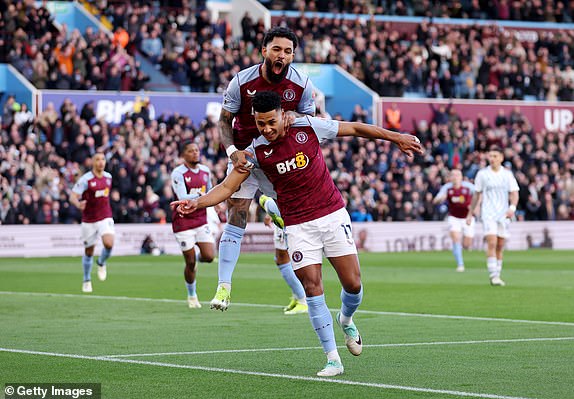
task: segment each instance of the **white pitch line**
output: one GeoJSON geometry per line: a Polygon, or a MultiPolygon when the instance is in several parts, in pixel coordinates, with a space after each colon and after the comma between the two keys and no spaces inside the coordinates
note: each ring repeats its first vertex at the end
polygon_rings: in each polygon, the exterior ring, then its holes
{"type": "MultiPolygon", "coordinates": [[[[394,312],[382,311],[358,310],[357,313],[362,314],[368,314],[394,316],[409,317],[418,317],[448,319],[464,320],[487,321],[517,323],[551,325],[557,325],[574,327],[574,322],[547,321],[499,318],[472,316],[449,315],[418,313],[394,312]]],[[[87,294],[82,295],[78,294],[48,293],[26,292],[0,291],[0,295],[16,295],[71,298],[78,299],[96,299],[119,300],[166,303],[174,303],[181,304],[185,302],[184,300],[153,298],[132,297],[122,296],[107,296],[87,294]]],[[[241,303],[233,302],[232,306],[243,307],[276,308],[283,308],[283,306],[277,305],[241,303]]],[[[329,309],[333,312],[340,310],[338,309],[329,309]]],[[[209,304],[209,302],[201,302],[204,304],[209,304]]]]}
{"type": "Polygon", "coordinates": [[[66,358],[122,363],[152,366],[195,370],[202,371],[254,376],[287,379],[291,380],[308,381],[336,384],[377,388],[426,393],[433,393],[463,397],[470,397],[490,399],[534,399],[532,398],[520,397],[492,394],[467,392],[461,391],[426,388],[407,386],[389,384],[360,382],[348,380],[323,378],[260,372],[232,369],[176,364],[160,362],[141,361],[129,359],[107,358],[107,357],[57,353],[5,348],[0,348],[0,352],[16,353],[66,358]]]}
{"type": "MultiPolygon", "coordinates": [[[[554,341],[574,340],[574,337],[542,337],[538,338],[525,338],[511,339],[489,340],[446,341],[424,342],[384,344],[366,344],[362,347],[372,348],[395,347],[430,346],[453,345],[486,344],[507,343],[541,342],[554,341]]],[[[263,348],[241,349],[221,350],[199,351],[173,352],[142,353],[136,354],[124,354],[106,355],[100,356],[107,358],[149,357],[157,356],[184,355],[199,355],[225,353],[244,353],[263,352],[286,351],[293,351],[316,350],[321,347],[286,347],[284,348],[263,348]]],[[[338,346],[338,348],[345,348],[345,346],[338,346]]]]}

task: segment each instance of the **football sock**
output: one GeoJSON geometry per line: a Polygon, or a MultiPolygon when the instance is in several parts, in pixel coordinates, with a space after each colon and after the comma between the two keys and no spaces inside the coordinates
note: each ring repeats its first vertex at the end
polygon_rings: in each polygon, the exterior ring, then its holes
{"type": "Polygon", "coordinates": [[[311,323],[319,339],[325,353],[336,351],[336,343],[334,335],[332,314],[331,315],[325,302],[324,294],[312,297],[307,297],[308,310],[311,323]]]}
{"type": "Polygon", "coordinates": [[[186,287],[188,292],[188,296],[196,296],[196,281],[195,281],[192,283],[191,284],[186,282],[186,287]]]}
{"type": "Polygon", "coordinates": [[[499,276],[497,261],[496,257],[488,257],[487,260],[487,268],[489,273],[489,277],[492,278],[498,276],[499,276]]]}
{"type": "Polygon", "coordinates": [[[498,276],[500,276],[503,264],[503,260],[501,259],[497,259],[497,270],[498,276]]]}
{"type": "Polygon", "coordinates": [[[291,288],[293,295],[293,297],[298,300],[305,300],[305,292],[303,287],[300,281],[295,274],[292,267],[291,263],[288,263],[279,265],[278,266],[283,278],[287,284],[291,288]]]}
{"type": "Polygon", "coordinates": [[[456,261],[457,266],[461,266],[464,265],[463,257],[462,244],[458,242],[454,242],[453,245],[452,251],[456,261]]]}
{"type": "Polygon", "coordinates": [[[224,228],[223,233],[220,239],[218,273],[219,279],[219,283],[231,283],[232,279],[232,275],[240,254],[241,243],[245,230],[242,228],[228,224],[226,224],[224,228]]]}
{"type": "Polygon", "coordinates": [[[82,258],[83,273],[84,275],[84,281],[91,281],[91,273],[93,262],[93,256],[88,256],[84,254],[82,258]]]}
{"type": "Polygon", "coordinates": [[[330,361],[336,361],[340,363],[341,363],[340,355],[339,354],[336,348],[335,350],[328,352],[327,353],[327,360],[330,361]]]}
{"type": "Polygon", "coordinates": [[[97,261],[98,265],[105,265],[107,260],[111,255],[112,250],[111,248],[109,249],[105,247],[104,247],[97,261]]]}
{"type": "Polygon", "coordinates": [[[363,287],[361,286],[360,292],[356,294],[352,294],[347,292],[343,289],[341,291],[341,295],[340,295],[342,303],[341,307],[341,311],[340,322],[344,325],[349,325],[352,321],[352,317],[355,312],[362,301],[363,293],[363,287]]]}

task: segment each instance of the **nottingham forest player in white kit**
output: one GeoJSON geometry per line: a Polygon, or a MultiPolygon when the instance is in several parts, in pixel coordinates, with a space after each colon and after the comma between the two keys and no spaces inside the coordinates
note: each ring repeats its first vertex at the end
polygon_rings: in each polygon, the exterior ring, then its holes
{"type": "Polygon", "coordinates": [[[519,186],[512,172],[501,165],[504,159],[501,147],[493,146],[488,153],[489,165],[478,172],[475,179],[475,190],[466,223],[471,224],[472,214],[477,204],[481,201],[480,217],[482,221],[484,233],[487,244],[487,267],[491,285],[496,286],[505,286],[505,282],[500,278],[503,261],[503,251],[505,242],[509,235],[509,224],[515,213],[518,200],[519,186]]]}
{"type": "MultiPolygon", "coordinates": [[[[196,291],[196,283],[197,261],[209,263],[213,261],[215,251],[214,238],[207,219],[207,211],[205,209],[186,216],[173,211],[172,218],[172,228],[185,260],[184,276],[188,295],[187,300],[189,308],[201,308],[196,291]]],[[[196,143],[186,140],[181,146],[180,155],[184,163],[175,168],[171,174],[172,189],[176,199],[194,199],[210,190],[212,186],[212,176],[208,167],[200,164],[200,150],[196,143]]]]}
{"type": "MultiPolygon", "coordinates": [[[[354,136],[372,139],[386,139],[393,142],[408,155],[423,152],[420,142],[415,136],[397,133],[371,125],[354,122],[341,122],[310,117],[299,118],[287,131],[284,127],[284,112],[281,107],[281,98],[275,92],[258,92],[253,99],[253,106],[256,123],[261,134],[245,152],[253,155],[252,160],[256,169],[262,170],[269,179],[277,193],[277,202],[286,227],[289,254],[297,276],[305,288],[310,320],[327,357],[327,365],[316,374],[324,377],[342,374],[344,370],[334,337],[333,320],[325,301],[322,279],[322,256],[326,256],[335,269],[342,285],[341,296],[341,309],[335,318],[343,331],[347,348],[355,356],[362,354],[362,339],[352,317],[361,303],[363,294],[357,250],[352,235],[350,217],[346,210],[342,196],[336,187],[327,168],[319,144],[324,140],[342,136],[354,136]]],[[[249,175],[234,169],[224,181],[204,196],[192,201],[179,201],[171,204],[180,212],[185,214],[220,202],[231,196],[249,175]]]]}
{"type": "Polygon", "coordinates": [[[106,161],[104,153],[95,153],[92,158],[92,170],[83,175],[74,185],[70,198],[70,203],[82,211],[81,235],[85,249],[82,260],[83,270],[83,276],[82,292],[90,294],[93,290],[91,279],[94,249],[97,241],[100,236],[104,247],[98,259],[98,279],[104,281],[107,277],[107,270],[106,261],[110,257],[114,242],[115,231],[109,195],[111,190],[112,180],[111,174],[105,171],[106,161]]]}

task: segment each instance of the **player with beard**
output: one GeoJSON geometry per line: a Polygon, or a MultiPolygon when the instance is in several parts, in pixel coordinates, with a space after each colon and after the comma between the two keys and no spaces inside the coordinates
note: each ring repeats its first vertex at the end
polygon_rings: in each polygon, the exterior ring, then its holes
{"type": "MultiPolygon", "coordinates": [[[[324,159],[320,145],[323,141],[346,136],[362,137],[372,140],[387,140],[393,142],[405,155],[422,154],[423,149],[418,138],[408,134],[402,134],[372,125],[356,122],[342,122],[311,117],[303,117],[296,120],[289,129],[285,129],[283,120],[285,115],[281,107],[281,99],[275,92],[258,92],[253,101],[254,116],[262,136],[256,139],[247,149],[246,154],[251,154],[254,167],[251,172],[262,170],[273,185],[278,195],[277,204],[284,221],[289,253],[297,276],[305,287],[310,321],[327,357],[327,365],[316,375],[327,377],[343,374],[344,370],[334,337],[333,318],[325,301],[322,276],[323,255],[327,258],[334,268],[341,283],[341,308],[335,319],[343,331],[346,345],[351,354],[358,356],[362,353],[363,341],[352,318],[362,301],[363,293],[360,268],[349,215],[345,208],[345,203],[331,176],[324,159]]],[[[187,214],[218,203],[230,197],[249,176],[234,169],[222,182],[205,195],[195,200],[176,201],[171,204],[177,212],[187,214]]]]}
{"type": "MultiPolygon", "coordinates": [[[[242,70],[232,79],[224,95],[219,124],[222,142],[230,159],[228,174],[234,169],[245,174],[248,170],[244,150],[254,139],[260,136],[253,115],[251,102],[256,93],[263,91],[273,91],[280,95],[283,109],[289,112],[286,121],[287,127],[299,115],[314,115],[316,110],[313,98],[313,87],[308,77],[300,72],[291,65],[298,42],[296,35],[289,28],[275,27],[268,31],[263,40],[262,47],[263,63],[242,70]]],[[[211,303],[211,309],[226,310],[230,300],[232,275],[239,257],[241,242],[246,228],[248,211],[252,200],[259,188],[267,197],[276,198],[273,188],[263,173],[258,170],[253,172],[236,193],[227,201],[228,219],[220,239],[218,272],[219,282],[216,294],[211,303]]],[[[287,251],[276,246],[276,263],[284,279],[291,289],[293,298],[301,300],[292,300],[285,309],[286,314],[302,313],[306,312],[305,297],[303,287],[293,272],[287,251]]]]}

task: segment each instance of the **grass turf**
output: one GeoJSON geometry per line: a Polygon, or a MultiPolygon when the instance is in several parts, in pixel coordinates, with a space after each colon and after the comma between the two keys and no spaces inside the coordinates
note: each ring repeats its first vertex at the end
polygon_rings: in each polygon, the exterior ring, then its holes
{"type": "MultiPolygon", "coordinates": [[[[108,281],[101,283],[93,276],[94,294],[81,295],[81,262],[80,258],[0,259],[0,348],[0,382],[101,382],[104,398],[295,398],[308,397],[413,398],[477,397],[572,398],[574,351],[574,251],[507,252],[503,274],[508,287],[489,287],[483,252],[465,252],[467,272],[455,273],[450,252],[377,254],[360,254],[365,292],[363,303],[355,318],[364,340],[364,353],[356,359],[346,351],[339,328],[334,329],[346,370],[344,375],[323,381],[313,378],[326,361],[306,315],[284,316],[280,310],[288,301],[289,292],[268,254],[243,254],[234,275],[232,305],[226,313],[208,310],[208,305],[217,284],[217,265],[201,265],[198,275],[198,294],[205,306],[199,310],[186,309],[181,257],[116,257],[109,260],[108,281]],[[160,353],[164,355],[119,357],[113,355],[160,353]],[[464,318],[426,317],[422,315],[468,316],[464,318]],[[44,354],[6,352],[8,350],[38,351],[44,354]],[[526,323],[519,320],[544,321],[548,323],[526,323]],[[79,359],[56,354],[79,355],[79,359]]],[[[340,286],[331,267],[323,267],[327,304],[334,310],[340,306],[340,286]]]]}

